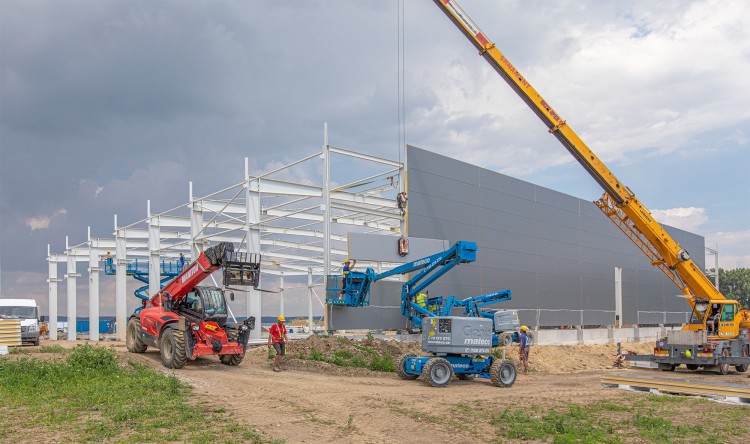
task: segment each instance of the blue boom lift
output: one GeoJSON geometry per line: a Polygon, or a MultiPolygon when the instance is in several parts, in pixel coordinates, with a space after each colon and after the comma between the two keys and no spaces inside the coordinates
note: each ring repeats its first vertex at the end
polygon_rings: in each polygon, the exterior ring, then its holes
{"type": "Polygon", "coordinates": [[[511,300],[511,290],[505,290],[478,296],[461,299],[451,296],[447,298],[439,297],[428,298],[423,306],[416,302],[416,296],[438,279],[457,265],[476,261],[477,246],[475,242],[458,241],[450,248],[442,252],[410,262],[381,273],[376,273],[369,267],[363,272],[352,271],[345,275],[329,275],[328,280],[326,304],[355,307],[369,306],[370,286],[373,282],[393,276],[419,271],[402,286],[401,303],[401,312],[410,322],[411,329],[422,330],[423,317],[450,316],[457,307],[464,307],[464,316],[489,318],[493,321],[492,346],[509,345],[514,342],[518,342],[518,330],[520,326],[516,312],[512,310],[492,311],[483,311],[482,307],[511,300]]]}
{"type": "Polygon", "coordinates": [[[498,386],[509,387],[515,382],[516,370],[512,361],[499,360],[491,356],[483,356],[491,352],[491,347],[499,344],[509,345],[517,331],[498,330],[498,326],[506,328],[508,324],[514,329],[518,327],[517,313],[510,311],[492,312],[480,310],[486,306],[511,299],[511,291],[507,290],[459,300],[454,296],[429,298],[423,306],[416,302],[416,296],[431,284],[459,264],[475,262],[477,247],[476,242],[458,241],[448,250],[404,264],[382,273],[376,273],[369,267],[363,272],[352,271],[345,275],[328,275],[326,304],[356,307],[369,306],[370,285],[374,282],[396,275],[419,271],[402,286],[401,311],[413,328],[422,330],[422,349],[434,356],[402,356],[397,365],[399,374],[404,379],[414,379],[423,374],[430,384],[437,387],[447,386],[454,373],[461,379],[471,379],[478,375],[489,378],[498,386]],[[463,307],[465,317],[450,316],[456,307],[463,307]],[[515,322],[506,322],[509,313],[515,322]]]}

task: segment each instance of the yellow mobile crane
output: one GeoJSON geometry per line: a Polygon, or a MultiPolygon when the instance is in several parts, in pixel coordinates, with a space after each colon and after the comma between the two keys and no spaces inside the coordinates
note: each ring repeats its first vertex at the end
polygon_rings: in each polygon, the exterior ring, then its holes
{"type": "Polygon", "coordinates": [[[740,310],[739,301],[727,299],[709,280],[690,257],[656,220],[630,189],[621,183],[596,155],[578,136],[566,122],[483,33],[454,0],[433,0],[436,4],[478,50],[480,54],[500,75],[543,122],[551,134],[555,136],[606,192],[595,203],[613,223],[625,233],[646,255],[654,266],[658,267],[681,291],[691,306],[692,313],[690,321],[683,329],[688,332],[658,341],[654,356],[640,357],[658,362],[661,369],[670,370],[683,363],[692,368],[716,366],[724,375],[732,364],[740,371],[746,371],[750,361],[750,310],[740,310]]]}

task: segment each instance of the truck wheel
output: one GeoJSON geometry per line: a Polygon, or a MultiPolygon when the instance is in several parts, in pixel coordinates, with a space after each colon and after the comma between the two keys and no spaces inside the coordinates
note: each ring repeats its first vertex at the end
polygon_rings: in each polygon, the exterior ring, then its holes
{"type": "Polygon", "coordinates": [[[38,336],[33,343],[34,346],[39,346],[40,342],[40,340],[38,336]]]}
{"type": "Polygon", "coordinates": [[[699,367],[699,365],[695,364],[686,364],[687,369],[692,370],[697,370],[699,367]]]}
{"type": "Polygon", "coordinates": [[[474,380],[476,376],[476,374],[470,374],[458,373],[460,374],[456,374],[457,378],[460,380],[474,380]]]}
{"type": "MultiPolygon", "coordinates": [[[[729,364],[720,364],[718,367],[717,374],[723,375],[727,375],[729,372],[729,364]]],[[[728,351],[726,348],[722,351],[721,356],[723,357],[727,357],[728,355],[728,351]]]]}
{"type": "Polygon", "coordinates": [[[674,371],[676,367],[676,365],[675,364],[663,363],[659,363],[658,366],[659,370],[664,371],[674,371]]]}
{"type": "Polygon", "coordinates": [[[510,360],[497,360],[491,365],[490,372],[491,381],[495,386],[502,387],[511,387],[515,382],[517,375],[517,371],[514,363],[510,360]]]}
{"type": "Polygon", "coordinates": [[[413,357],[413,355],[404,354],[398,359],[397,368],[397,372],[400,378],[406,380],[412,380],[417,379],[419,375],[412,374],[406,372],[406,363],[407,359],[413,357]]]}
{"type": "Polygon", "coordinates": [[[127,325],[126,336],[126,347],[130,353],[143,353],[147,350],[147,345],[141,340],[140,335],[141,325],[139,319],[134,317],[129,320],[127,325]]]}
{"type": "Polygon", "coordinates": [[[454,374],[453,369],[449,362],[445,359],[436,357],[429,360],[423,369],[423,375],[429,384],[434,387],[444,387],[448,386],[454,374]]]}
{"type": "Polygon", "coordinates": [[[163,331],[160,340],[160,349],[161,359],[164,366],[171,369],[177,369],[182,368],[185,364],[187,359],[185,347],[184,333],[169,327],[166,327],[163,331]]]}
{"type": "MultiPolygon", "coordinates": [[[[737,371],[743,373],[747,371],[749,366],[747,364],[736,365],[735,367],[737,371]]],[[[743,357],[747,358],[750,357],[750,345],[746,346],[745,347],[743,353],[743,357]]]]}

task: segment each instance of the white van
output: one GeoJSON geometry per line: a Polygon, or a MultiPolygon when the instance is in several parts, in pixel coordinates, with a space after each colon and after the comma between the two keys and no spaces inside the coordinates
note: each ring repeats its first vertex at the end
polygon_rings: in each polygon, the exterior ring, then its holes
{"type": "Polygon", "coordinates": [[[21,319],[22,342],[31,342],[35,345],[39,346],[39,331],[40,327],[39,316],[39,310],[35,299],[0,299],[0,319],[21,319]]]}

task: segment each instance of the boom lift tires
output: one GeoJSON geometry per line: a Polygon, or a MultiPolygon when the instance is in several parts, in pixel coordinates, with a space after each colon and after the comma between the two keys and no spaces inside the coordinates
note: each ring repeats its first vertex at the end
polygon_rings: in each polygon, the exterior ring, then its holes
{"type": "Polygon", "coordinates": [[[465,374],[461,373],[463,374],[458,374],[456,375],[459,380],[471,380],[475,379],[476,375],[477,374],[465,374]]]}
{"type": "Polygon", "coordinates": [[[403,354],[399,359],[397,365],[397,371],[401,379],[408,380],[413,380],[418,378],[418,375],[412,374],[406,372],[406,366],[407,360],[414,355],[403,354]]]}
{"type": "Polygon", "coordinates": [[[695,364],[687,364],[686,366],[688,370],[697,370],[699,367],[699,365],[695,364]]]}
{"type": "Polygon", "coordinates": [[[664,371],[674,371],[676,367],[676,365],[675,364],[665,363],[659,363],[658,366],[659,370],[664,371]]]}
{"type": "Polygon", "coordinates": [[[433,387],[446,387],[449,385],[454,373],[452,366],[446,359],[437,357],[429,360],[428,363],[424,366],[423,375],[428,383],[433,387]]]}
{"type": "Polygon", "coordinates": [[[178,369],[183,367],[187,360],[185,344],[185,337],[184,332],[168,327],[163,330],[160,340],[160,350],[161,360],[164,366],[171,369],[178,369]]]}
{"type": "Polygon", "coordinates": [[[511,387],[515,382],[517,375],[517,371],[513,362],[509,360],[496,360],[492,365],[490,369],[490,375],[491,381],[495,386],[502,387],[511,387]]]}
{"type": "Polygon", "coordinates": [[[147,346],[141,339],[139,333],[141,329],[140,321],[137,317],[133,317],[128,321],[126,333],[126,347],[129,352],[134,353],[143,353],[147,350],[147,346]]]}

